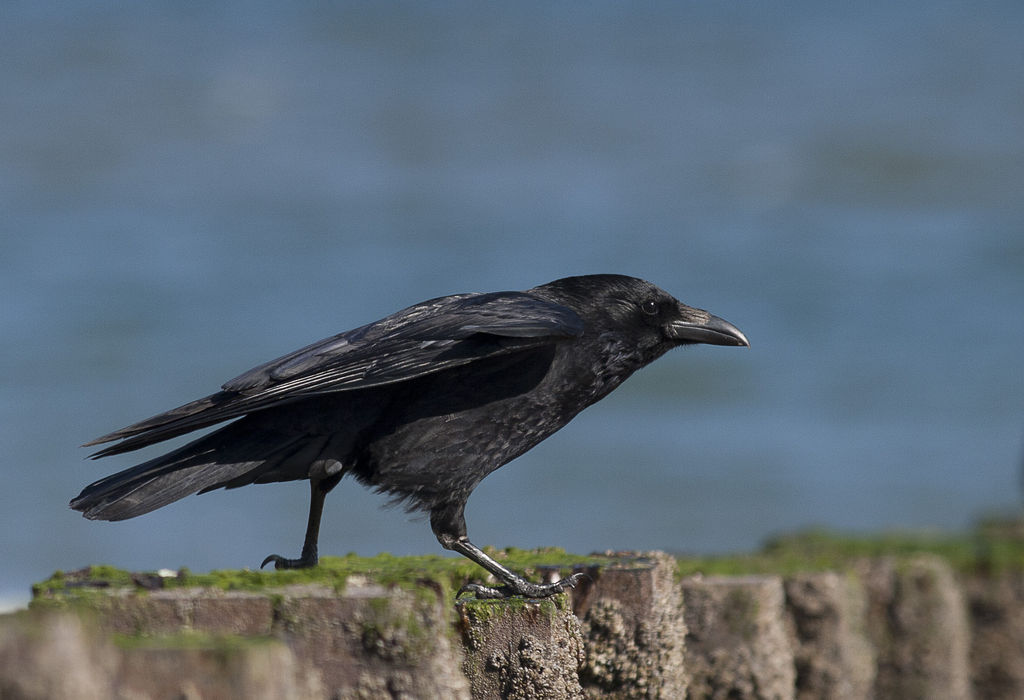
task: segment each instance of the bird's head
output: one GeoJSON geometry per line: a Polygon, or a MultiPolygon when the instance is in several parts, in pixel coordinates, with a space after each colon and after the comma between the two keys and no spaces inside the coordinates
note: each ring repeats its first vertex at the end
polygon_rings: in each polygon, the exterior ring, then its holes
{"type": "Polygon", "coordinates": [[[590,327],[621,333],[632,339],[648,362],[676,345],[709,344],[727,346],[749,346],[748,340],[740,330],[730,323],[704,310],[688,306],[656,286],[642,279],[618,275],[589,275],[562,279],[542,287],[558,292],[565,304],[577,312],[590,327]]]}

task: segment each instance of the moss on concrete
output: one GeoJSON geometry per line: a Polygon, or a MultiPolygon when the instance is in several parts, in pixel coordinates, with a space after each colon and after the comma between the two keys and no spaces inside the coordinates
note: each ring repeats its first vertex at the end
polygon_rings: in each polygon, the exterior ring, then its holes
{"type": "MultiPolygon", "coordinates": [[[[188,570],[135,573],[107,565],[97,565],[71,572],[57,571],[47,579],[33,585],[33,607],[60,607],[71,604],[92,602],[97,595],[108,596],[111,589],[127,589],[141,595],[151,590],[183,588],[212,588],[230,591],[264,592],[274,597],[274,590],[290,585],[305,584],[325,585],[341,592],[351,577],[385,586],[396,586],[425,597],[441,595],[444,599],[453,600],[456,592],[465,582],[483,580],[487,573],[465,558],[435,555],[399,556],[382,553],[371,558],[351,554],[340,557],[324,556],[317,567],[297,570],[216,570],[205,573],[194,573],[188,570]]],[[[536,579],[542,571],[564,576],[572,572],[573,566],[594,566],[616,560],[612,557],[571,555],[561,549],[548,548],[529,551],[512,548],[501,550],[485,548],[489,555],[528,578],[536,579]]]]}
{"type": "Polygon", "coordinates": [[[477,623],[489,623],[496,619],[509,615],[518,616],[528,609],[534,614],[538,614],[553,620],[561,614],[572,610],[568,593],[561,593],[548,598],[538,599],[529,599],[517,596],[503,599],[479,599],[468,597],[461,598],[458,602],[458,606],[465,616],[477,623]]]}
{"type": "Polygon", "coordinates": [[[279,643],[276,638],[269,636],[257,636],[226,634],[212,634],[190,630],[173,634],[143,635],[116,633],[110,636],[117,647],[128,650],[143,649],[190,649],[215,652],[227,655],[244,651],[255,646],[271,643],[279,643]]]}
{"type": "MultiPolygon", "coordinates": [[[[218,570],[198,574],[185,569],[175,572],[133,573],[103,564],[71,572],[56,571],[50,578],[33,585],[33,607],[59,607],[109,595],[109,589],[128,589],[144,595],[147,590],[182,588],[215,588],[223,590],[261,592],[274,597],[276,588],[297,584],[318,584],[342,591],[351,577],[386,586],[397,586],[423,597],[437,596],[450,601],[465,582],[486,580],[486,572],[462,557],[432,555],[398,557],[384,552],[371,558],[359,556],[323,557],[317,568],[297,570],[218,570]]],[[[958,572],[987,574],[1024,570],[1024,516],[985,518],[968,534],[894,533],[867,536],[839,534],[824,530],[810,530],[771,539],[759,552],[715,557],[678,557],[677,577],[699,573],[707,575],[791,574],[830,570],[842,570],[858,559],[886,556],[904,558],[923,553],[941,556],[958,572]]],[[[533,581],[549,576],[564,577],[575,568],[603,567],[622,559],[613,555],[574,555],[557,548],[531,550],[486,548],[487,554],[533,581]]]]}
{"type": "Polygon", "coordinates": [[[755,553],[712,557],[678,557],[677,575],[681,577],[698,573],[710,575],[776,574],[785,576],[797,573],[844,569],[858,559],[882,557],[907,558],[922,554],[936,555],[947,561],[954,570],[963,573],[997,573],[1011,571],[1024,571],[1024,519],[1016,517],[1006,518],[993,517],[982,521],[968,534],[895,532],[872,535],[846,535],[822,529],[814,529],[770,539],[760,551],[755,553]]]}

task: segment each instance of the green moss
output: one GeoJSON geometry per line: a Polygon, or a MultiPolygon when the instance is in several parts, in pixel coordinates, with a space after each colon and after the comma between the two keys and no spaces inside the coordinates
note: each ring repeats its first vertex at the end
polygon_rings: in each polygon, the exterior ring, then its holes
{"type": "Polygon", "coordinates": [[[370,603],[370,615],[359,621],[360,639],[365,650],[387,661],[414,665],[420,659],[428,654],[436,638],[435,633],[428,621],[421,618],[421,611],[416,607],[395,606],[393,599],[372,599],[370,603]]]}
{"type": "Polygon", "coordinates": [[[92,607],[95,602],[109,597],[109,589],[121,589],[134,586],[131,573],[111,566],[98,565],[71,572],[57,571],[47,579],[32,585],[33,599],[29,605],[33,610],[62,609],[69,606],[92,607]]]}
{"type": "MultiPolygon", "coordinates": [[[[133,573],[110,566],[94,566],[68,573],[57,571],[49,578],[33,586],[33,607],[58,607],[77,602],[90,602],[110,589],[131,589],[140,594],[159,588],[216,588],[224,590],[262,592],[275,596],[274,589],[295,584],[322,584],[340,592],[354,575],[380,585],[401,587],[428,602],[454,599],[455,593],[466,581],[483,580],[487,573],[465,558],[428,555],[399,557],[384,552],[371,558],[350,554],[340,557],[323,556],[318,567],[295,570],[218,570],[196,574],[184,568],[170,576],[151,573],[133,573]]],[[[498,550],[488,548],[489,555],[528,578],[536,579],[542,569],[555,569],[563,576],[571,573],[573,566],[596,564],[609,561],[606,557],[570,555],[559,549],[552,548],[530,551],[515,549],[498,550]]]]}
{"type": "Polygon", "coordinates": [[[570,610],[571,608],[568,594],[563,593],[541,600],[539,608],[540,612],[545,615],[550,619],[555,619],[561,614],[570,610]]]}
{"type": "Polygon", "coordinates": [[[730,590],[723,606],[723,613],[724,621],[731,634],[748,641],[752,640],[757,634],[757,617],[759,610],[758,602],[751,592],[740,588],[730,590]]]}
{"type": "MultiPolygon", "coordinates": [[[[277,588],[295,584],[319,584],[341,591],[352,576],[357,576],[380,585],[401,587],[428,602],[454,600],[455,593],[465,582],[485,580],[485,571],[463,557],[432,555],[398,557],[384,552],[371,558],[351,554],[340,557],[323,557],[317,568],[297,570],[219,570],[197,575],[184,568],[175,575],[136,574],[103,564],[72,572],[58,572],[33,586],[33,607],[59,607],[79,601],[91,602],[111,589],[132,589],[141,595],[151,588],[202,587],[263,592],[274,597],[277,588]]],[[[771,539],[759,552],[717,557],[679,557],[677,576],[699,573],[709,575],[791,574],[804,571],[841,570],[858,558],[885,556],[905,557],[925,553],[944,557],[957,571],[988,573],[1024,570],[1024,516],[988,517],[968,534],[894,533],[867,536],[839,534],[823,530],[810,530],[771,539]]],[[[613,556],[569,554],[558,548],[532,550],[484,548],[487,553],[502,564],[532,580],[540,580],[542,572],[553,572],[565,577],[576,567],[606,566],[619,560],[613,556]]]]}
{"type": "Polygon", "coordinates": [[[472,623],[489,624],[511,612],[517,611],[525,608],[526,602],[521,598],[499,599],[495,600],[464,597],[457,600],[457,606],[464,618],[472,623]]]}
{"type": "Polygon", "coordinates": [[[465,597],[458,600],[457,605],[466,619],[474,623],[489,624],[496,620],[510,615],[516,618],[528,609],[552,619],[571,608],[568,593],[561,593],[547,598],[536,600],[517,596],[501,599],[480,599],[465,597]]]}
{"type": "Polygon", "coordinates": [[[527,600],[521,597],[515,597],[504,599],[478,599],[464,596],[457,601],[457,606],[464,620],[468,622],[473,626],[481,625],[490,626],[496,621],[510,615],[519,615],[528,605],[527,600]]]}
{"type": "Polygon", "coordinates": [[[95,590],[105,588],[121,588],[133,585],[131,573],[108,565],[96,565],[72,572],[56,571],[46,580],[33,584],[32,591],[34,596],[39,596],[58,591],[66,591],[70,589],[95,590]]]}
{"type": "Polygon", "coordinates": [[[799,572],[842,569],[861,558],[887,557],[906,558],[922,554],[941,556],[957,571],[991,573],[1024,570],[1024,520],[1017,518],[984,520],[972,532],[965,534],[895,532],[872,535],[845,535],[825,530],[815,529],[773,538],[758,553],[716,557],[679,557],[677,572],[680,577],[698,573],[709,575],[773,574],[787,575],[799,572]]]}
{"type": "Polygon", "coordinates": [[[967,534],[917,533],[889,533],[873,536],[843,536],[822,532],[810,532],[776,539],[766,547],[765,552],[776,559],[810,562],[819,567],[842,564],[856,558],[885,556],[906,557],[922,554],[930,554],[945,558],[955,570],[965,572],[1019,570],[1024,569],[1024,540],[1007,531],[981,527],[967,534]]]}
{"type": "Polygon", "coordinates": [[[154,650],[183,649],[191,649],[231,653],[277,641],[273,637],[215,634],[189,631],[174,634],[160,635],[133,635],[117,633],[111,636],[115,644],[124,649],[150,649],[154,650]]]}

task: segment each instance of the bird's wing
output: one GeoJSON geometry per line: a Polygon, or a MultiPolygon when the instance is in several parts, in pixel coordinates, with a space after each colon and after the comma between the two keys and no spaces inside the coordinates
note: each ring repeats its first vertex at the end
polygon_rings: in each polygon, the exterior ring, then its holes
{"type": "Polygon", "coordinates": [[[400,382],[505,354],[512,353],[579,336],[583,331],[583,320],[569,308],[520,292],[454,295],[417,304],[371,324],[323,340],[254,368],[222,385],[222,391],[93,440],[86,445],[125,440],[94,455],[101,456],[128,451],[245,414],[309,396],[362,389],[400,382]]]}
{"type": "Polygon", "coordinates": [[[580,335],[583,330],[583,322],[571,309],[522,293],[506,292],[445,297],[413,306],[374,323],[318,342],[255,368],[224,384],[221,388],[253,397],[271,395],[289,397],[370,387],[410,379],[502,353],[580,335]],[[482,336],[513,341],[478,343],[482,336]]]}

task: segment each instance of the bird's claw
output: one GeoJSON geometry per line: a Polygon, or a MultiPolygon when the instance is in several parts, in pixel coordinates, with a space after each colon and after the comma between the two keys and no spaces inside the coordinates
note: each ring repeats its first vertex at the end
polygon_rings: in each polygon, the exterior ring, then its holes
{"type": "Polygon", "coordinates": [[[457,599],[465,594],[471,594],[478,599],[499,599],[509,597],[515,595],[504,586],[498,588],[485,586],[481,584],[473,583],[466,583],[460,588],[456,594],[457,599]]]}
{"type": "Polygon", "coordinates": [[[475,583],[468,583],[462,586],[456,594],[456,599],[466,593],[471,593],[478,599],[502,599],[517,596],[528,598],[544,598],[561,593],[576,586],[582,579],[589,578],[586,573],[578,572],[555,582],[546,584],[539,584],[530,582],[523,579],[516,579],[497,587],[491,587],[475,583]]]}
{"type": "Polygon", "coordinates": [[[264,559],[260,566],[262,570],[268,563],[273,562],[275,570],[287,570],[314,567],[317,563],[317,559],[315,556],[311,558],[306,557],[302,557],[295,559],[286,558],[275,554],[271,554],[264,559]]]}

